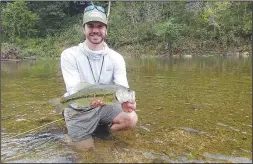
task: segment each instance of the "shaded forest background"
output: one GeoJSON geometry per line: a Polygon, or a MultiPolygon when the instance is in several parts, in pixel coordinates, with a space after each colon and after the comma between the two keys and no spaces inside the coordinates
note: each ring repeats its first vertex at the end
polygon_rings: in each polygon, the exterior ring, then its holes
{"type": "MultiPolygon", "coordinates": [[[[207,54],[224,56],[239,52],[251,51],[252,37],[252,2],[243,1],[239,2],[229,1],[216,2],[204,1],[156,2],[150,1],[117,1],[113,1],[111,5],[109,19],[107,42],[111,47],[126,56],[135,56],[139,57],[148,56],[187,54],[202,55],[207,54]]],[[[71,46],[76,45],[84,40],[82,29],[82,17],[85,4],[79,1],[15,1],[13,2],[1,2],[1,54],[11,53],[15,53],[22,57],[34,56],[38,58],[58,58],[63,50],[71,46]]],[[[105,1],[92,1],[96,5],[103,6],[107,11],[109,2],[105,1]]]]}

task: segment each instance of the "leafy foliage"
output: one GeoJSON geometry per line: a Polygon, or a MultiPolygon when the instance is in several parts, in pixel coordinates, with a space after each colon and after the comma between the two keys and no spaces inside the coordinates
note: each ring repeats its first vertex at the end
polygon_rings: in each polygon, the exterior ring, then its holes
{"type": "Polygon", "coordinates": [[[68,12],[68,8],[69,2],[63,1],[64,2],[60,2],[40,1],[38,2],[34,1],[30,1],[28,5],[30,10],[37,14],[37,16],[38,14],[40,19],[36,22],[36,26],[39,32],[38,35],[39,36],[53,35],[60,32],[60,28],[62,27],[65,22],[63,22],[63,19],[67,16],[68,12]]]}
{"type": "Polygon", "coordinates": [[[3,27],[6,37],[7,37],[13,40],[16,36],[21,37],[28,36],[32,36],[37,30],[33,27],[35,27],[35,24],[38,19],[39,18],[37,14],[32,12],[28,9],[27,2],[22,1],[18,1],[13,3],[8,3],[4,9],[3,7],[2,14],[2,19],[3,27]]]}
{"type": "MultiPolygon", "coordinates": [[[[225,2],[211,1],[177,1],[164,2],[138,1],[133,2],[129,1],[112,1],[111,9],[109,18],[107,43],[114,48],[118,48],[126,46],[136,47],[137,50],[143,45],[148,45],[147,51],[150,51],[151,47],[157,51],[171,51],[175,53],[179,52],[190,51],[194,52],[202,50],[209,50],[226,51],[231,48],[246,47],[251,44],[252,38],[252,2],[235,2],[229,1],[225,2]]],[[[36,52],[39,56],[41,51],[49,52],[42,56],[59,56],[61,50],[83,40],[83,36],[81,23],[83,10],[85,6],[72,1],[57,2],[41,1],[42,2],[33,1],[29,2],[19,1],[8,2],[2,8],[2,17],[4,32],[6,36],[5,41],[13,41],[21,47],[26,47],[30,49],[34,46],[31,51],[27,51],[27,53],[36,52]],[[24,43],[25,37],[29,37],[28,41],[32,44],[24,43]],[[40,46],[46,47],[42,50],[40,46]]],[[[100,5],[108,9],[108,2],[93,1],[95,5],[100,5]]]]}

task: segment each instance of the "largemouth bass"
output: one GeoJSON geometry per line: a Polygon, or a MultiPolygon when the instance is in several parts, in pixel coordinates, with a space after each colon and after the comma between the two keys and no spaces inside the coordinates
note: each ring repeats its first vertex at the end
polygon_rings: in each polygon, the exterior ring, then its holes
{"type": "Polygon", "coordinates": [[[62,112],[64,108],[70,107],[79,110],[87,111],[92,109],[95,107],[90,106],[90,103],[94,100],[101,100],[103,101],[105,105],[120,103],[121,104],[125,102],[134,102],[135,100],[135,91],[132,90],[123,86],[114,84],[108,84],[90,85],[84,84],[80,89],[80,83],[79,85],[79,89],[73,94],[69,96],[65,97],[57,98],[49,101],[50,104],[56,105],[56,113],[60,113],[62,112]]]}

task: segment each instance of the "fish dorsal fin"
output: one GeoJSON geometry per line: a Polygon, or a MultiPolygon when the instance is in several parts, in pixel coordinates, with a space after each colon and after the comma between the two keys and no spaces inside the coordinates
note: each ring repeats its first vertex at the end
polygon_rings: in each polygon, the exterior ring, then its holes
{"type": "Polygon", "coordinates": [[[78,83],[74,89],[75,93],[76,92],[83,89],[84,88],[90,85],[92,85],[86,82],[80,82],[79,85],[78,83]]]}

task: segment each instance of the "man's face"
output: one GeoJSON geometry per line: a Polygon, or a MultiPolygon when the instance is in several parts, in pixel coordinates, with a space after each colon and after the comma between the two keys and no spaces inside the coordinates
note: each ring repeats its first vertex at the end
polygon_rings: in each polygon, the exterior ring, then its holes
{"type": "Polygon", "coordinates": [[[107,29],[106,30],[106,25],[100,22],[89,22],[85,24],[84,29],[84,34],[86,35],[86,39],[88,39],[88,41],[94,44],[99,44],[104,41],[105,37],[106,37],[106,33],[107,29]]]}

